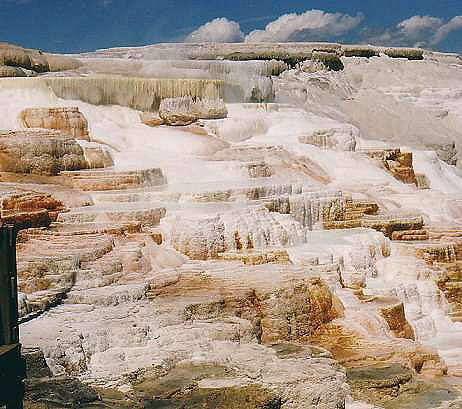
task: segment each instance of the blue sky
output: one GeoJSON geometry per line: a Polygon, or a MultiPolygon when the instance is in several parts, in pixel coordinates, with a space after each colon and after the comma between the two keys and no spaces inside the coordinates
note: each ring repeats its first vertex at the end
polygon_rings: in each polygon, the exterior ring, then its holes
{"type": "Polygon", "coordinates": [[[279,1],[251,0],[35,0],[0,0],[0,40],[17,44],[27,47],[60,52],[77,52],[117,46],[135,46],[160,42],[181,41],[200,26],[218,17],[225,17],[229,20],[238,23],[243,35],[255,30],[263,30],[267,24],[288,13],[302,13],[315,9],[326,11],[326,18],[334,12],[339,19],[343,15],[357,17],[352,27],[336,33],[331,32],[335,27],[335,21],[318,36],[312,29],[290,38],[306,40],[315,39],[355,42],[397,42],[407,46],[416,43],[441,50],[462,52],[462,19],[450,20],[462,14],[462,0],[320,0],[316,1],[284,0],[279,1]],[[414,16],[424,16],[418,22],[425,25],[420,31],[408,31],[415,28],[415,24],[397,27],[400,22],[407,20],[414,16]],[[439,29],[440,34],[437,40],[435,36],[439,29]],[[404,35],[413,37],[403,39],[404,35]]]}

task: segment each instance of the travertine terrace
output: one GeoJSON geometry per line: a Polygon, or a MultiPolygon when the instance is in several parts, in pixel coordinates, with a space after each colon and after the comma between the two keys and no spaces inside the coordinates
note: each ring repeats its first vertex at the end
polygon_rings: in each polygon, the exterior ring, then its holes
{"type": "Polygon", "coordinates": [[[318,43],[246,44],[170,44],[102,50],[72,57],[50,56],[15,47],[0,46],[0,77],[0,111],[0,220],[22,227],[17,246],[22,342],[31,365],[26,386],[26,408],[45,408],[53,396],[54,407],[307,409],[374,408],[457,408],[460,403],[462,368],[462,62],[458,56],[421,50],[318,43]]]}

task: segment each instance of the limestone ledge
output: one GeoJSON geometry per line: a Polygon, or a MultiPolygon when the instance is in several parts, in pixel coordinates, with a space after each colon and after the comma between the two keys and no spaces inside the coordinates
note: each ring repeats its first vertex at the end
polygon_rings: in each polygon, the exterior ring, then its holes
{"type": "Polygon", "coordinates": [[[89,140],[88,122],[82,113],[80,112],[78,107],[55,107],[51,108],[27,108],[20,112],[20,117],[26,127],[31,128],[42,128],[59,130],[72,136],[73,138],[78,139],[89,140]]]}
{"type": "Polygon", "coordinates": [[[34,129],[28,129],[26,130],[18,130],[0,131],[0,171],[7,172],[36,174],[41,175],[56,175],[61,171],[86,169],[88,165],[85,159],[83,150],[73,137],[61,131],[56,130],[34,129]]]}

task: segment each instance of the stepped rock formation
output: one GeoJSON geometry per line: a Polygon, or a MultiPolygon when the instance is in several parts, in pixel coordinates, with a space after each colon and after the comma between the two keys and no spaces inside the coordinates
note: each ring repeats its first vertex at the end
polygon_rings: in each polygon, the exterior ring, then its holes
{"type": "Polygon", "coordinates": [[[417,184],[416,176],[414,172],[413,166],[412,153],[406,152],[401,152],[399,148],[395,150],[386,150],[366,151],[367,155],[373,159],[380,162],[395,178],[405,183],[410,183],[417,184]]]}
{"type": "Polygon", "coordinates": [[[415,335],[413,329],[407,320],[405,314],[404,307],[403,303],[397,303],[397,304],[389,306],[384,307],[381,309],[381,313],[387,322],[390,328],[397,337],[402,338],[415,339],[415,335]]]}
{"type": "MultiPolygon", "coordinates": [[[[101,169],[82,171],[63,171],[59,174],[67,179],[65,183],[75,188],[85,191],[93,191],[120,190],[148,186],[157,186],[162,185],[167,182],[160,168],[153,168],[151,169],[145,169],[134,171],[118,172],[114,170],[105,170],[101,169]]],[[[102,159],[108,160],[106,157],[102,159]]]]}
{"type": "MultiPolygon", "coordinates": [[[[460,403],[462,292],[462,174],[457,167],[462,137],[462,80],[459,56],[414,49],[315,43],[258,43],[212,44],[169,44],[105,50],[77,55],[80,64],[57,76],[0,79],[0,160],[1,222],[20,226],[17,249],[21,339],[31,370],[26,386],[26,407],[40,409],[51,404],[64,407],[309,409],[446,408],[460,403]]],[[[2,63],[10,74],[32,76],[64,60],[26,50],[2,63]],[[37,55],[35,68],[27,64],[31,54],[37,55]]]]}
{"type": "Polygon", "coordinates": [[[58,213],[66,209],[61,202],[49,194],[41,194],[37,192],[17,191],[12,191],[6,190],[1,192],[0,199],[1,206],[0,211],[0,220],[1,224],[13,224],[21,228],[49,226],[51,222],[56,220],[58,213]]]}
{"type": "Polygon", "coordinates": [[[88,123],[83,115],[77,107],[71,107],[67,108],[30,108],[26,109],[21,112],[21,118],[27,128],[42,128],[58,130],[69,134],[76,139],[80,139],[89,140],[88,123]]]}
{"type": "MultiPolygon", "coordinates": [[[[50,87],[57,96],[64,99],[81,100],[96,105],[119,105],[147,111],[157,111],[162,99],[189,96],[194,98],[215,99],[222,97],[224,90],[224,82],[220,80],[183,79],[179,80],[152,78],[147,79],[118,77],[114,76],[104,77],[90,77],[47,77],[24,79],[24,86],[38,87],[50,87]]],[[[15,84],[7,83],[11,86],[19,83],[15,80],[15,84]]]]}
{"type": "Polygon", "coordinates": [[[188,219],[180,218],[166,219],[162,220],[163,237],[177,250],[194,259],[204,260],[217,257],[219,253],[234,250],[262,248],[269,246],[282,246],[293,245],[305,242],[305,236],[302,226],[295,221],[284,215],[272,214],[264,207],[258,207],[235,212],[226,213],[214,218],[209,217],[188,219]]]}
{"type": "Polygon", "coordinates": [[[75,170],[86,169],[88,166],[84,156],[84,151],[74,138],[63,132],[54,130],[36,129],[25,129],[27,130],[4,131],[0,131],[0,170],[4,172],[27,173],[42,175],[56,175],[63,170],[75,170]]]}

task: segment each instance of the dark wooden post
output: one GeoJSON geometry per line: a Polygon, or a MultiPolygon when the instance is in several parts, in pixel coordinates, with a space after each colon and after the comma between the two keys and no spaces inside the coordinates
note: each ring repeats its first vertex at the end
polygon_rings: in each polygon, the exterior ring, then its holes
{"type": "Polygon", "coordinates": [[[17,281],[16,258],[16,240],[17,230],[14,226],[8,225],[6,226],[0,226],[0,405],[6,405],[7,409],[21,409],[23,405],[24,386],[22,381],[25,376],[25,367],[24,362],[21,357],[21,347],[19,341],[18,306],[17,281]]]}

